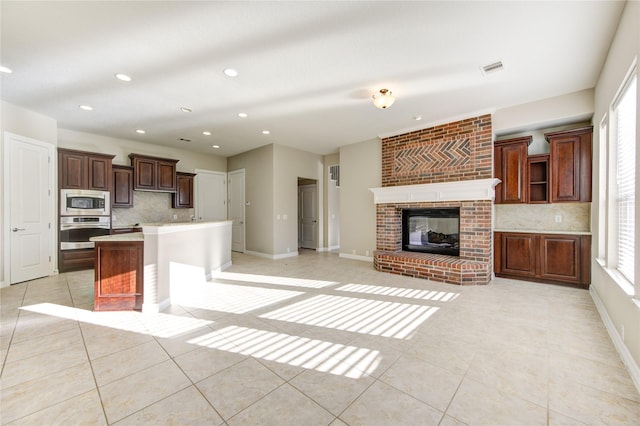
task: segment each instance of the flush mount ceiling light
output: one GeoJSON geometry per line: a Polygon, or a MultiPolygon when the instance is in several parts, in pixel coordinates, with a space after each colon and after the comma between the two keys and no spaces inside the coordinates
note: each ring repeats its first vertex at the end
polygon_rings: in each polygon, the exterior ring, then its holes
{"type": "Polygon", "coordinates": [[[248,116],[248,114],[243,112],[239,112],[241,113],[238,113],[238,117],[243,118],[247,118],[248,116]]]}
{"type": "Polygon", "coordinates": [[[238,72],[238,71],[232,68],[227,68],[223,70],[223,72],[224,74],[229,77],[237,77],[239,73],[238,72]]]}
{"type": "Polygon", "coordinates": [[[115,74],[115,76],[116,78],[122,81],[129,82],[132,80],[131,77],[125,74],[119,73],[115,74]]]}
{"type": "Polygon", "coordinates": [[[221,148],[220,147],[219,145],[212,145],[212,148],[217,149],[221,148]]]}
{"type": "Polygon", "coordinates": [[[423,119],[423,117],[421,116],[414,116],[413,119],[417,121],[419,121],[423,119]]]}
{"type": "Polygon", "coordinates": [[[211,134],[211,132],[209,131],[203,131],[203,135],[208,136],[212,135],[211,134]]]}
{"type": "Polygon", "coordinates": [[[87,105],[80,105],[79,108],[86,111],[91,111],[94,109],[91,106],[87,105]]]}
{"type": "Polygon", "coordinates": [[[145,130],[139,129],[135,131],[139,134],[145,134],[146,132],[145,130]]]}
{"type": "Polygon", "coordinates": [[[12,71],[10,68],[4,66],[0,66],[0,72],[9,74],[13,72],[12,71]]]}
{"type": "Polygon", "coordinates": [[[263,129],[262,134],[267,135],[271,134],[270,133],[270,131],[268,130],[264,130],[263,129]]]}
{"type": "Polygon", "coordinates": [[[385,109],[391,106],[395,102],[395,98],[392,94],[392,92],[387,89],[381,89],[378,94],[374,94],[372,98],[373,98],[373,103],[376,107],[381,109],[385,109]]]}
{"type": "Polygon", "coordinates": [[[187,107],[182,107],[179,109],[183,112],[190,113],[192,112],[192,109],[187,107]]]}

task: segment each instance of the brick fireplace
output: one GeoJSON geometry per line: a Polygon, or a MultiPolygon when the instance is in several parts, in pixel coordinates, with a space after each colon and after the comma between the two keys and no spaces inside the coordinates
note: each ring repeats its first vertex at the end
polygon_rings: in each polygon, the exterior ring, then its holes
{"type": "Polygon", "coordinates": [[[491,115],[484,115],[382,139],[382,188],[373,188],[376,211],[376,250],[374,254],[374,265],[377,270],[449,283],[463,285],[487,284],[491,279],[493,271],[492,211],[493,189],[498,181],[492,178],[493,170],[492,160],[493,154],[491,115]],[[443,207],[460,207],[460,256],[402,251],[402,210],[410,208],[438,208],[443,207]]]}

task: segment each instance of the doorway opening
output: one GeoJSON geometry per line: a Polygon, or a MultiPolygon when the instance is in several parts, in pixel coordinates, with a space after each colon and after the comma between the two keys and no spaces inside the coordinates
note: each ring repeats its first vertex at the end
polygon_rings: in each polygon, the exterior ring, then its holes
{"type": "Polygon", "coordinates": [[[304,249],[311,249],[316,250],[318,247],[318,197],[317,180],[313,179],[298,177],[298,247],[304,249]]]}

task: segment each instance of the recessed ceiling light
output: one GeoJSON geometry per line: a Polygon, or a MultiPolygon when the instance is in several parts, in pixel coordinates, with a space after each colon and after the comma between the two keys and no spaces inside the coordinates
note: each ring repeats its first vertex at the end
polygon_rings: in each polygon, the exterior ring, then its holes
{"type": "Polygon", "coordinates": [[[223,70],[223,72],[224,74],[229,77],[237,77],[238,75],[238,71],[232,68],[227,68],[223,70]]]}
{"type": "Polygon", "coordinates": [[[0,66],[0,72],[9,74],[13,72],[12,71],[10,68],[4,66],[0,66]]]}
{"type": "Polygon", "coordinates": [[[135,131],[140,134],[145,134],[146,132],[145,130],[139,129],[135,131]]]}
{"type": "Polygon", "coordinates": [[[264,130],[263,129],[262,134],[267,135],[271,134],[270,133],[270,131],[268,130],[264,130]]]}
{"type": "Polygon", "coordinates": [[[180,110],[184,112],[188,113],[192,112],[192,109],[187,107],[181,107],[180,110]]]}
{"type": "Polygon", "coordinates": [[[93,109],[94,108],[88,105],[80,105],[79,108],[86,111],[92,111],[93,109]]]}
{"type": "Polygon", "coordinates": [[[207,131],[203,131],[203,135],[208,136],[212,135],[211,134],[211,132],[207,131]]]}
{"type": "Polygon", "coordinates": [[[242,118],[247,118],[248,116],[248,114],[243,112],[239,112],[241,113],[238,113],[238,116],[242,118]]]}
{"type": "Polygon", "coordinates": [[[218,145],[213,145],[211,146],[215,149],[219,149],[221,147],[218,145]]]}
{"type": "Polygon", "coordinates": [[[423,120],[422,119],[423,117],[421,116],[414,116],[413,119],[417,121],[423,120]]]}
{"type": "Polygon", "coordinates": [[[133,79],[129,76],[125,74],[119,73],[118,73],[114,75],[116,78],[122,81],[129,82],[133,79]]]}

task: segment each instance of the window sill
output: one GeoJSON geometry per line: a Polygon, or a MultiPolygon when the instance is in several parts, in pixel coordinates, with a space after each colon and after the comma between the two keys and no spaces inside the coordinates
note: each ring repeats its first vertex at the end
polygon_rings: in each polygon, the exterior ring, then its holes
{"type": "Polygon", "coordinates": [[[603,269],[609,276],[628,296],[633,297],[635,296],[635,292],[634,285],[630,282],[616,269],[607,267],[604,260],[600,258],[596,258],[596,261],[603,269]]]}

